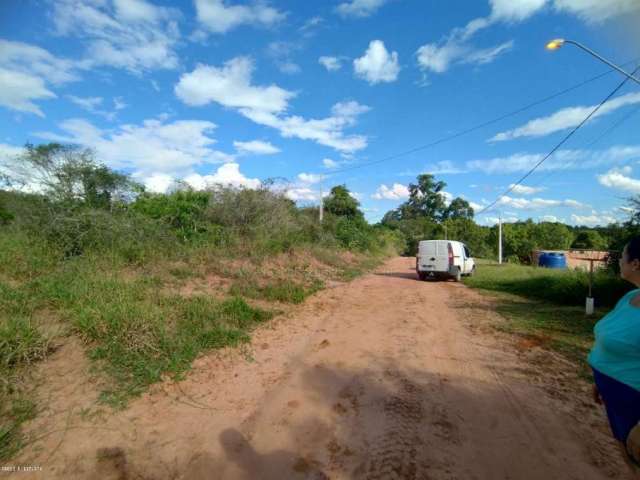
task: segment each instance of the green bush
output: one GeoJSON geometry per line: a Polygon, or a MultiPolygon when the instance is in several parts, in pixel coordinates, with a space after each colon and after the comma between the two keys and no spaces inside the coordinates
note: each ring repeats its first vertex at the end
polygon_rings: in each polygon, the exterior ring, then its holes
{"type": "Polygon", "coordinates": [[[157,194],[145,193],[138,196],[131,206],[132,210],[154,219],[163,222],[172,228],[181,239],[186,240],[191,238],[198,234],[207,232],[211,226],[204,217],[211,195],[207,192],[198,192],[190,190],[182,190],[167,194],[157,194]]]}

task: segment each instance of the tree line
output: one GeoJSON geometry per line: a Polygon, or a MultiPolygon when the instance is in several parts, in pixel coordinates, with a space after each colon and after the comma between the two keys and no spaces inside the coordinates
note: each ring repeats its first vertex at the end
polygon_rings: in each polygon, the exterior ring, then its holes
{"type": "MultiPolygon", "coordinates": [[[[458,197],[448,201],[445,195],[446,183],[430,174],[421,174],[409,187],[408,200],[386,213],[378,224],[372,226],[366,221],[359,202],[345,185],[334,185],[324,202],[325,220],[319,225],[317,207],[300,207],[267,182],[257,189],[236,189],[217,185],[199,192],[178,181],[167,194],[149,192],[129,176],[101,164],[90,149],[55,143],[40,145],[26,145],[23,155],[0,169],[0,225],[13,225],[44,239],[54,245],[67,257],[81,254],[88,248],[117,248],[134,258],[145,250],[144,245],[166,245],[170,238],[183,242],[209,242],[229,248],[243,244],[266,251],[285,251],[293,245],[305,242],[331,244],[341,248],[364,251],[390,243],[405,255],[415,255],[419,240],[448,238],[466,242],[475,257],[496,258],[499,229],[474,222],[474,210],[464,198],[458,197]]],[[[508,261],[529,263],[535,249],[579,249],[620,250],[629,237],[639,233],[640,203],[632,198],[635,213],[627,222],[601,227],[577,227],[555,222],[522,221],[503,225],[503,255],[508,261]]]]}

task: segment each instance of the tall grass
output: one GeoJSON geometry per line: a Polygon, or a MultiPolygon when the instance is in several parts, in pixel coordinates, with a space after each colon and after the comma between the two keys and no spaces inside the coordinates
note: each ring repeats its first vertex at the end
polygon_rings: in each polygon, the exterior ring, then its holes
{"type": "Polygon", "coordinates": [[[498,265],[493,263],[480,262],[475,275],[464,280],[468,286],[492,292],[496,310],[504,319],[495,325],[497,329],[524,338],[523,345],[539,346],[556,351],[576,365],[579,376],[590,379],[590,370],[585,359],[593,343],[593,326],[633,286],[607,271],[595,271],[592,293],[599,308],[594,316],[587,316],[584,309],[585,299],[588,293],[588,272],[572,270],[556,270],[513,264],[498,265]]]}
{"type": "Polygon", "coordinates": [[[209,192],[143,195],[131,205],[114,204],[107,210],[76,203],[55,204],[42,196],[0,192],[9,214],[0,226],[0,460],[10,457],[21,445],[20,425],[38,411],[23,380],[29,378],[32,364],[48,356],[54,334],[48,322],[60,323],[65,331],[82,339],[89,357],[103,374],[101,400],[117,408],[166,376],[181,378],[198,355],[209,350],[248,342],[252,329],[273,316],[272,312],[250,306],[243,298],[298,303],[323,286],[320,279],[285,262],[274,277],[260,278],[261,265],[276,255],[302,253],[328,257],[339,272],[355,267],[340,261],[344,249],[354,248],[376,259],[394,252],[399,240],[394,234],[360,223],[352,225],[329,215],[321,226],[313,209],[298,209],[292,201],[267,189],[239,190],[222,188],[209,192]],[[172,284],[211,274],[230,277],[234,282],[223,299],[200,295],[181,296],[171,291],[172,284]],[[243,275],[232,265],[238,259],[251,266],[243,275]]]}
{"type": "MultiPolygon", "coordinates": [[[[584,305],[585,299],[588,293],[589,273],[581,270],[557,270],[513,264],[482,263],[478,267],[475,276],[467,278],[464,282],[469,286],[483,289],[510,293],[524,297],[546,301],[558,305],[570,305],[575,306],[584,305]]],[[[613,307],[624,294],[632,289],[632,285],[606,270],[599,270],[594,273],[592,294],[595,299],[596,305],[603,307],[613,307]]]]}

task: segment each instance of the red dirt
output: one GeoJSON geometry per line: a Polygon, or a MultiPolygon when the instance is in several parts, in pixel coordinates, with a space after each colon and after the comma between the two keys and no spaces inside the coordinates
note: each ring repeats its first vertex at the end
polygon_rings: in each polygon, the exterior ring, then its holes
{"type": "Polygon", "coordinates": [[[578,380],[569,364],[536,346],[519,350],[511,337],[496,333],[489,326],[496,318],[489,304],[478,294],[455,282],[418,282],[411,270],[413,259],[396,258],[375,272],[342,286],[320,292],[285,318],[280,318],[255,333],[250,351],[221,351],[200,358],[184,382],[158,384],[124,411],[96,417],[57,409],[61,404],[84,406],[87,386],[73,385],[81,375],[81,360],[71,358],[65,367],[60,356],[45,365],[69,375],[51,381],[69,384],[51,404],[53,411],[40,415],[30,426],[32,432],[52,432],[23,450],[15,464],[42,466],[40,474],[20,474],[19,478],[74,479],[395,479],[574,479],[627,478],[625,467],[608,432],[601,409],[589,403],[588,385],[578,380]]]}

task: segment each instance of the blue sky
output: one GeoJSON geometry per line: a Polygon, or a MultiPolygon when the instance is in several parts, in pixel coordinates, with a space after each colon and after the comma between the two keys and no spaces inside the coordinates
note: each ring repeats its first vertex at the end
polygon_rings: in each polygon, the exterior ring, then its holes
{"type": "MultiPolygon", "coordinates": [[[[408,185],[419,173],[430,172],[448,183],[447,194],[467,198],[477,210],[493,200],[541,158],[624,78],[614,72],[561,96],[452,141],[373,165],[362,165],[402,153],[492,119],[601,74],[608,68],[577,48],[568,45],[553,53],[543,49],[550,38],[561,37],[580,41],[630,70],[640,61],[640,3],[636,0],[429,0],[242,1],[238,0],[147,1],[143,0],[10,0],[0,3],[0,158],[11,161],[26,142],[64,141],[92,147],[105,164],[127,172],[156,192],[166,190],[174,179],[183,179],[197,188],[218,182],[251,187],[268,178],[278,178],[290,197],[302,203],[316,203],[321,189],[344,182],[360,200],[370,222],[405,200],[408,185]]],[[[505,219],[559,220],[574,224],[595,225],[625,219],[625,198],[640,193],[640,86],[629,82],[609,104],[538,171],[477,221],[490,224],[500,212],[505,219]]]]}

